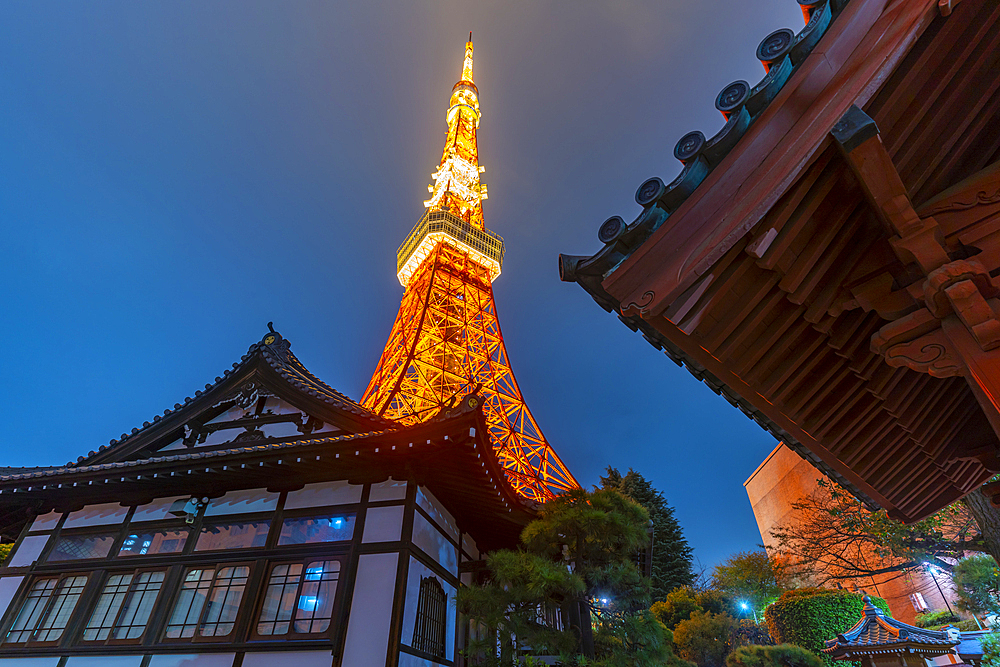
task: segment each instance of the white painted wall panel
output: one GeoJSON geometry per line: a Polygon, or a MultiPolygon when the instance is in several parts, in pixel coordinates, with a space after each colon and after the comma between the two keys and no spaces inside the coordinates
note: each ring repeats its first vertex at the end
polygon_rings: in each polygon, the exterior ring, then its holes
{"type": "Polygon", "coordinates": [[[456,615],[455,597],[456,593],[455,588],[451,586],[434,573],[431,569],[411,556],[407,573],[407,581],[402,626],[401,642],[408,646],[412,645],[421,578],[433,576],[441,583],[448,600],[446,628],[446,659],[454,660],[456,615]]]}
{"type": "Polygon", "coordinates": [[[232,491],[219,498],[211,500],[205,512],[205,516],[211,516],[250,513],[272,511],[276,508],[279,494],[275,493],[269,493],[264,489],[248,489],[250,490],[232,491]]]}
{"type": "Polygon", "coordinates": [[[437,500],[429,490],[423,487],[418,487],[416,498],[417,504],[424,509],[433,520],[437,523],[457,542],[460,536],[455,520],[442,503],[437,500]]]}
{"type": "MultiPolygon", "coordinates": [[[[294,652],[278,652],[246,653],[241,667],[330,667],[333,663],[333,657],[331,651],[316,651],[294,652]]],[[[343,667],[348,667],[346,661],[343,667]]]]}
{"type": "Polygon", "coordinates": [[[171,506],[176,500],[187,500],[191,496],[186,495],[182,496],[175,496],[164,498],[158,498],[149,503],[137,507],[131,520],[132,523],[148,521],[157,521],[167,519],[173,519],[178,518],[168,513],[171,506]]]}
{"type": "Polygon", "coordinates": [[[24,577],[5,577],[0,580],[0,618],[4,615],[20,584],[24,577]]]}
{"type": "Polygon", "coordinates": [[[11,559],[7,562],[7,566],[12,567],[28,566],[35,562],[49,539],[49,535],[41,535],[39,536],[28,536],[23,539],[11,559]]]}
{"type": "Polygon", "coordinates": [[[369,500],[372,502],[394,500],[401,500],[405,499],[407,481],[398,481],[391,478],[387,481],[371,485],[369,500]]]}
{"type": "Polygon", "coordinates": [[[376,667],[384,664],[387,653],[397,568],[398,553],[360,555],[353,596],[342,664],[346,667],[376,667]]]}
{"type": "Polygon", "coordinates": [[[143,657],[141,654],[136,656],[84,656],[71,657],[67,660],[66,667],[139,667],[143,657]]]}
{"type": "Polygon", "coordinates": [[[359,503],[361,499],[362,486],[348,484],[346,480],[305,485],[302,489],[288,493],[286,498],[285,509],[296,509],[331,505],[359,503]]]}
{"type": "Polygon", "coordinates": [[[168,655],[153,655],[148,667],[231,667],[235,657],[235,653],[225,653],[223,654],[190,654],[168,655]]]}
{"type": "Polygon", "coordinates": [[[404,510],[404,506],[390,506],[392,507],[369,508],[366,514],[363,537],[363,543],[400,541],[404,510]]]}
{"type": "Polygon", "coordinates": [[[34,531],[53,530],[56,526],[62,514],[53,511],[35,518],[30,529],[30,530],[34,531]]]}
{"type": "Polygon", "coordinates": [[[398,666],[401,667],[433,667],[439,663],[435,662],[406,653],[400,651],[398,666]]]}
{"type": "Polygon", "coordinates": [[[412,542],[454,575],[458,575],[458,557],[457,548],[432,524],[421,514],[417,511],[414,516],[412,542]]]}
{"type": "Polygon", "coordinates": [[[462,541],[463,549],[472,559],[477,560],[479,559],[479,551],[475,542],[471,536],[465,533],[462,537],[462,541]]]}
{"type": "Polygon", "coordinates": [[[117,503],[106,503],[108,504],[91,505],[70,514],[64,524],[64,528],[122,524],[127,514],[129,508],[121,506],[117,503]]]}

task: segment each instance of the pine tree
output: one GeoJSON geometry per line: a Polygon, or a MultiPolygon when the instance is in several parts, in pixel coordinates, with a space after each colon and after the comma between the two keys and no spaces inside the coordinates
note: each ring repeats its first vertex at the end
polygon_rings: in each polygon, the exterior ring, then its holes
{"type": "Polygon", "coordinates": [[[692,585],[694,578],[691,567],[692,561],[692,550],[684,536],[681,528],[674,515],[674,509],[668,505],[662,493],[656,489],[639,473],[631,469],[623,477],[617,469],[608,466],[606,477],[601,477],[602,489],[614,488],[634,500],[645,508],[649,514],[654,528],[652,564],[652,595],[654,601],[663,601],[671,590],[681,586],[692,585]]]}

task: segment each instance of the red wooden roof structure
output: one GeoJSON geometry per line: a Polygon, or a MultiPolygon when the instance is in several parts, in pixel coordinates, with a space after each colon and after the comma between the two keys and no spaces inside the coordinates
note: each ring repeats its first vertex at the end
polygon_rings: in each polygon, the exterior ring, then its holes
{"type": "Polygon", "coordinates": [[[757,50],[767,74],[756,87],[739,81],[723,90],[716,103],[727,123],[711,140],[697,131],[682,138],[673,152],[685,167],[671,184],[651,178],[635,194],[643,211],[631,225],[616,216],[603,224],[599,236],[605,247],[592,257],[560,256],[561,278],[579,283],[602,305],[774,434],[865,501],[885,507],[894,518],[916,521],[968,493],[1000,470],[1000,281],[1000,102],[1000,5],[994,0],[799,0],[808,23],[798,34],[777,30],[757,50]]]}

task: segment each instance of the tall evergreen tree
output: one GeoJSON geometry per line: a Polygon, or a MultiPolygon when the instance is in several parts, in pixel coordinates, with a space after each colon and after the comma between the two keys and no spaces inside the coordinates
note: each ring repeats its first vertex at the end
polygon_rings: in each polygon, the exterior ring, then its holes
{"type": "Polygon", "coordinates": [[[607,476],[601,477],[601,486],[605,489],[615,489],[642,505],[650,515],[654,530],[652,556],[652,596],[654,601],[663,601],[669,592],[678,587],[692,584],[694,580],[692,569],[692,550],[684,536],[681,528],[674,515],[674,509],[668,505],[662,493],[656,489],[639,473],[631,469],[623,477],[617,469],[608,466],[607,476]]]}

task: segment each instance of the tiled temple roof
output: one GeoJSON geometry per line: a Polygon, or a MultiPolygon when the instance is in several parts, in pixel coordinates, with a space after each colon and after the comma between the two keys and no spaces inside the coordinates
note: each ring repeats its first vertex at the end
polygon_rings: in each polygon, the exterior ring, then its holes
{"type": "Polygon", "coordinates": [[[76,462],[67,462],[66,467],[82,466],[92,457],[110,448],[119,447],[153,426],[163,418],[180,410],[204,394],[258,361],[262,361],[295,388],[336,409],[356,415],[378,427],[390,429],[396,426],[395,422],[381,417],[334,389],[311,373],[290,350],[290,342],[273,329],[272,323],[268,322],[269,331],[260,342],[252,344],[239,361],[234,363],[211,383],[206,384],[204,390],[197,390],[193,396],[186,397],[182,403],[176,403],[159,415],[115,439],[111,439],[109,444],[78,458],[76,462]]]}
{"type": "Polygon", "coordinates": [[[931,653],[937,654],[949,652],[961,642],[961,634],[956,630],[951,632],[930,630],[911,626],[886,616],[882,610],[872,604],[870,598],[866,596],[863,616],[853,627],[834,638],[826,641],[824,652],[832,655],[850,652],[855,653],[875,648],[883,649],[898,646],[906,646],[919,652],[920,647],[928,647],[931,653]]]}

